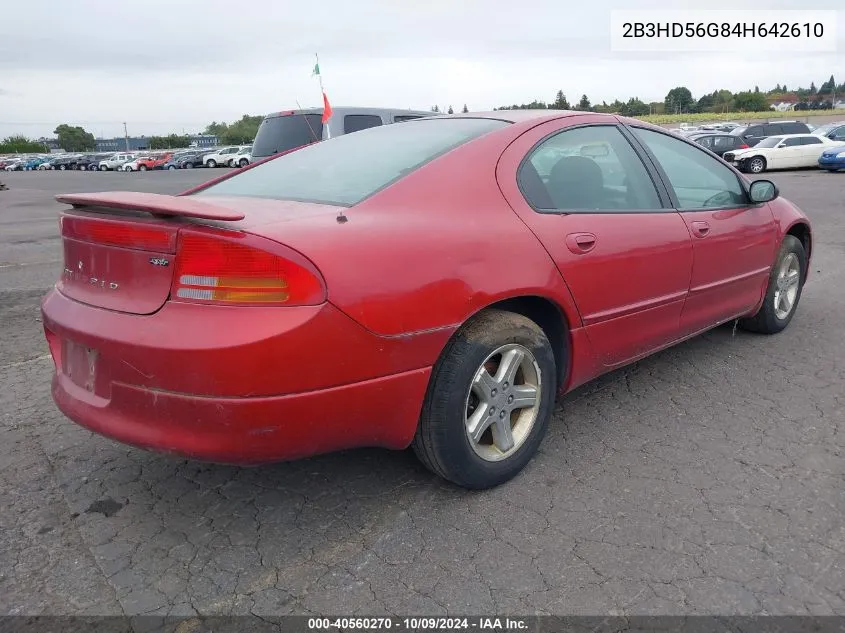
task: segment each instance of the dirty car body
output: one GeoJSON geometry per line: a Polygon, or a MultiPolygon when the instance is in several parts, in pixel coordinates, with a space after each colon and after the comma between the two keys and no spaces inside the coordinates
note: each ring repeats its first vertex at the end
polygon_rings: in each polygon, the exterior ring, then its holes
{"type": "Polygon", "coordinates": [[[554,398],[597,376],[733,319],[760,319],[773,297],[783,314],[789,284],[804,285],[811,248],[810,221],[765,180],[756,201],[750,180],[696,144],[639,121],[592,113],[515,111],[423,119],[361,131],[254,164],[178,196],[120,192],[58,196],[72,207],[61,213],[64,273],[42,303],[45,332],[55,364],[52,393],[60,409],[72,420],[98,433],[132,445],[214,462],[258,464],[366,445],[400,450],[412,444],[429,468],[461,485],[480,488],[514,477],[539,444],[554,398]],[[803,249],[779,279],[781,251],[795,240],[803,249]],[[459,352],[482,359],[464,370],[459,352]],[[515,400],[503,392],[511,383],[521,389],[515,400]]]}

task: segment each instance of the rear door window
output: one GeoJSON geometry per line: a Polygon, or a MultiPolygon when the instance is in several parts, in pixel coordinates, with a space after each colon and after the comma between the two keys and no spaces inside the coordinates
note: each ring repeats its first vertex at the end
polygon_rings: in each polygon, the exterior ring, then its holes
{"type": "Polygon", "coordinates": [[[788,133],[784,131],[784,130],[782,125],[778,124],[768,124],[763,126],[764,130],[764,134],[768,136],[769,135],[783,134],[788,133]]]}
{"type": "Polygon", "coordinates": [[[355,114],[353,115],[346,115],[344,118],[344,133],[347,134],[382,125],[382,120],[380,116],[374,115],[355,114]]]}
{"type": "Polygon", "coordinates": [[[806,145],[823,144],[821,138],[813,136],[808,136],[804,137],[801,137],[800,141],[802,145],[806,145]]]}

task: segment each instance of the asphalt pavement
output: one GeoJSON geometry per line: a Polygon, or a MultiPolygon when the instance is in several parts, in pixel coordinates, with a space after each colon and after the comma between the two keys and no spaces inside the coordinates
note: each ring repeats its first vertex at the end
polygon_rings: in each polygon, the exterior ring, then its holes
{"type": "Polygon", "coordinates": [[[811,275],[794,320],[783,334],[766,338],[723,327],[593,382],[562,399],[539,454],[520,476],[500,488],[476,494],[449,486],[424,470],[409,452],[359,450],[253,469],[196,463],[127,447],[84,431],[58,412],[50,396],[51,365],[39,317],[39,301],[62,270],[55,193],[123,189],[174,194],[213,175],[206,170],[136,173],[39,172],[2,174],[8,188],[0,197],[0,614],[400,614],[845,614],[845,335],[845,175],[807,171],[771,174],[784,195],[803,207],[814,223],[815,243],[811,275]]]}

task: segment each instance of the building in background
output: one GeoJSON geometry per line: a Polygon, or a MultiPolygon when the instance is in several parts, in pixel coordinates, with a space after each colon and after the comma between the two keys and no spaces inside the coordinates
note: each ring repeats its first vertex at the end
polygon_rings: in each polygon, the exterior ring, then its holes
{"type": "MultiPolygon", "coordinates": [[[[127,146],[127,138],[123,137],[110,138],[108,139],[100,138],[96,139],[96,152],[109,152],[149,150],[150,137],[143,136],[135,137],[128,137],[128,149],[127,146]]],[[[202,148],[217,146],[218,142],[216,135],[188,135],[190,146],[202,148]]]]}
{"type": "MultiPolygon", "coordinates": [[[[127,151],[127,140],[124,136],[114,138],[99,138],[95,139],[96,144],[95,149],[96,152],[114,152],[127,151]]],[[[191,147],[204,148],[209,148],[216,147],[219,141],[216,135],[208,135],[200,134],[198,135],[188,135],[191,147]]],[[[150,136],[128,137],[128,151],[138,151],[149,150],[150,136]]],[[[62,151],[56,138],[47,138],[43,137],[38,139],[38,142],[47,146],[51,152],[58,152],[62,151]]]]}

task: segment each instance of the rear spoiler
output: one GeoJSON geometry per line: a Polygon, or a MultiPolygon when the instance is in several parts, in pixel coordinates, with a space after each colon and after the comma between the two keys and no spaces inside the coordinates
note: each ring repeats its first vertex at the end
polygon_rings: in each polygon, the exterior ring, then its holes
{"type": "Polygon", "coordinates": [[[164,216],[172,216],[223,221],[237,221],[245,218],[245,213],[216,205],[198,201],[194,198],[148,193],[115,191],[111,192],[64,194],[55,196],[57,201],[79,207],[90,206],[107,207],[127,210],[147,212],[153,215],[164,216]]]}

